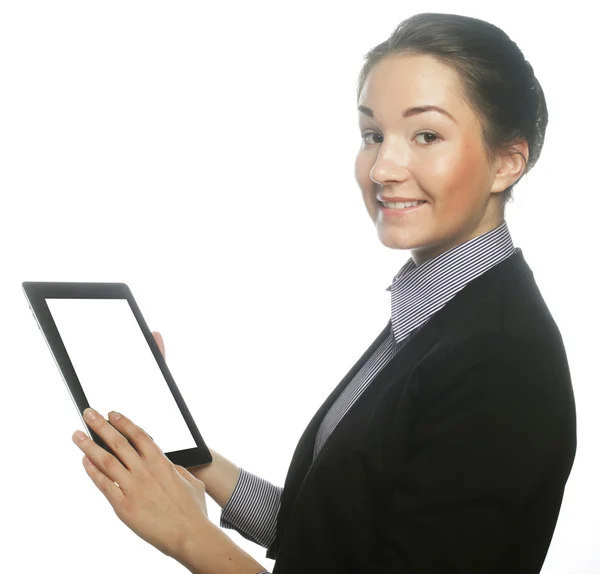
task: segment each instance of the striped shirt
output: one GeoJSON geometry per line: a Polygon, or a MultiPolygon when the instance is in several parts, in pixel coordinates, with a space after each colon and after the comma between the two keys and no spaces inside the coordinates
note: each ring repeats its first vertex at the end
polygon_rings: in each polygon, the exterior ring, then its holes
{"type": "MultiPolygon", "coordinates": [[[[471,281],[513,254],[515,250],[507,224],[504,220],[501,225],[492,230],[459,245],[417,266],[411,258],[404,264],[387,289],[391,294],[391,326],[389,334],[348,384],[326,414],[317,433],[313,455],[314,459],[338,423],[377,375],[403,346],[425,325],[430,318],[471,281]]],[[[221,512],[220,527],[234,529],[247,539],[267,548],[275,541],[276,521],[283,489],[241,468],[240,474],[230,499],[221,512]]]]}

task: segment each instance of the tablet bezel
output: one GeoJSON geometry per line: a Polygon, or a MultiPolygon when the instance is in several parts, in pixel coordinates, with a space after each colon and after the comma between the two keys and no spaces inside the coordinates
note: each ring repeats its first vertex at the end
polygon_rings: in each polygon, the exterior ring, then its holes
{"type": "Polygon", "coordinates": [[[171,374],[156,342],[138,306],[128,285],[124,283],[47,282],[37,282],[27,281],[22,283],[23,290],[32,312],[45,339],[88,433],[97,444],[109,452],[114,453],[94,431],[88,426],[83,417],[83,411],[90,406],[78,378],[46,302],[46,298],[85,299],[126,299],[162,373],[169,388],[197,446],[194,448],[164,453],[172,463],[187,467],[206,464],[212,462],[212,457],[171,374]]]}

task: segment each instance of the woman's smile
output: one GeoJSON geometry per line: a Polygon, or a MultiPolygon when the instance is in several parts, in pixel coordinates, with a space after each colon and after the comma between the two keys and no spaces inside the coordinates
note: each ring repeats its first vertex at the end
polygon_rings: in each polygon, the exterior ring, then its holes
{"type": "Polygon", "coordinates": [[[415,205],[411,203],[405,207],[403,206],[407,204],[397,203],[378,202],[379,210],[382,216],[389,217],[401,217],[407,215],[427,206],[429,202],[422,202],[415,205]]]}

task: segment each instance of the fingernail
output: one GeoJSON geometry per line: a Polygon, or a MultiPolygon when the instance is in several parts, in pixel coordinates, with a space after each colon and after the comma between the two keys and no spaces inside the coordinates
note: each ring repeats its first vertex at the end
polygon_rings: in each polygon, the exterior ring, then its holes
{"type": "Polygon", "coordinates": [[[108,416],[109,416],[109,419],[114,420],[118,420],[121,418],[121,414],[115,411],[111,411],[108,416]]]}
{"type": "Polygon", "coordinates": [[[96,414],[94,410],[90,408],[87,408],[84,412],[84,417],[88,419],[86,420],[93,421],[96,419],[96,414]]]}
{"type": "Polygon", "coordinates": [[[81,441],[85,439],[86,437],[86,436],[83,432],[79,431],[76,431],[73,435],[76,441],[81,441]]]}

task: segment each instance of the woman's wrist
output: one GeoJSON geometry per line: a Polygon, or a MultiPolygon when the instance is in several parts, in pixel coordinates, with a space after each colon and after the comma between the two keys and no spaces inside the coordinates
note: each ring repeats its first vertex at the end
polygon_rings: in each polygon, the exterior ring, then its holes
{"type": "Polygon", "coordinates": [[[233,463],[217,452],[209,448],[212,458],[212,462],[201,466],[191,467],[187,469],[190,473],[205,484],[206,493],[223,509],[229,500],[237,483],[241,470],[233,463]]]}
{"type": "Polygon", "coordinates": [[[267,570],[264,567],[231,540],[228,535],[212,522],[207,521],[195,532],[190,532],[185,541],[178,556],[173,557],[193,574],[255,574],[267,570]]]}

